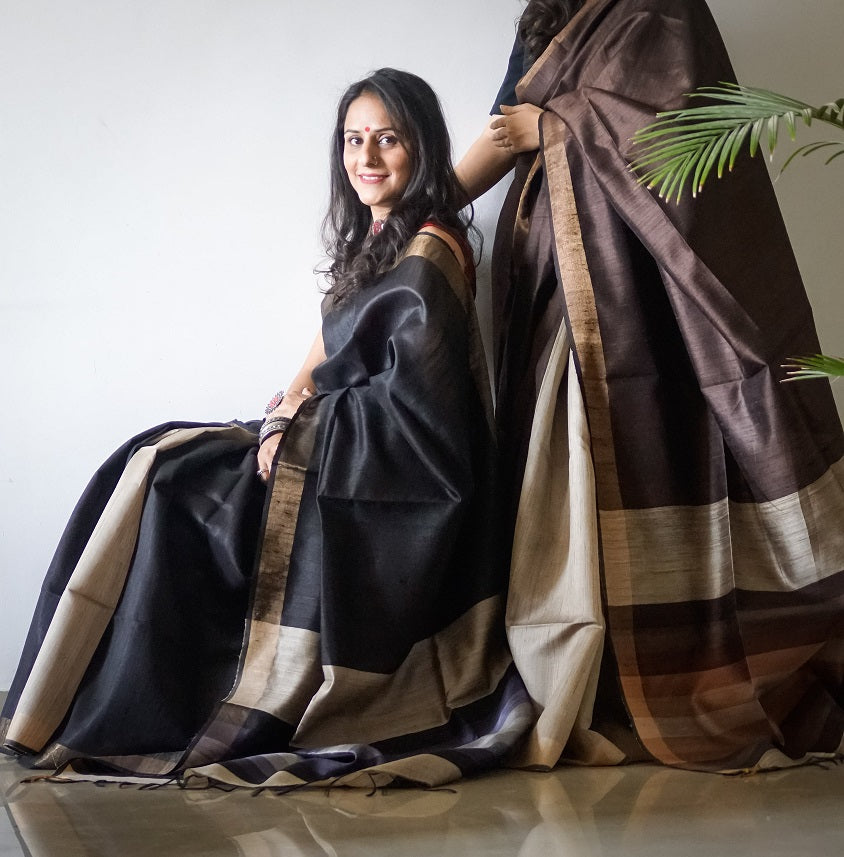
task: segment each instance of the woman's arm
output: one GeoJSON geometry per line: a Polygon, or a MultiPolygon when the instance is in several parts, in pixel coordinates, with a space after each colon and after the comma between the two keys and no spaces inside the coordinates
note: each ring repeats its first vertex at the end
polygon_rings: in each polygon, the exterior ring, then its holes
{"type": "Polygon", "coordinates": [[[521,104],[513,107],[501,105],[502,114],[494,117],[471,146],[455,169],[458,178],[470,200],[474,200],[495,185],[514,166],[519,153],[537,150],[540,144],[539,133],[539,119],[543,110],[531,104],[521,104]]]}
{"type": "Polygon", "coordinates": [[[469,201],[473,201],[491,188],[515,166],[516,156],[505,148],[499,146],[493,139],[493,130],[487,122],[478,138],[470,147],[455,168],[456,175],[467,195],[469,201]]]}
{"type": "MultiPolygon", "coordinates": [[[[303,402],[314,393],[312,370],[326,359],[322,334],[320,329],[301,368],[291,381],[281,402],[270,413],[267,418],[282,417],[292,418],[296,413],[303,402]]],[[[281,432],[270,436],[261,443],[258,453],[258,475],[266,482],[282,436],[281,432]]]]}

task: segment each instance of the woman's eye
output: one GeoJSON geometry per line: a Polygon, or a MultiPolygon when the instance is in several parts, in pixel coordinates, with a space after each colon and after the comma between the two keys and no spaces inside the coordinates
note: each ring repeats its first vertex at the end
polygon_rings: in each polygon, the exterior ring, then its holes
{"type": "Polygon", "coordinates": [[[379,140],[379,146],[390,146],[395,145],[398,141],[396,137],[392,135],[383,135],[379,140]]]}
{"type": "Polygon", "coordinates": [[[354,137],[348,137],[346,140],[347,145],[356,146],[361,144],[361,137],[352,136],[354,137]]]}

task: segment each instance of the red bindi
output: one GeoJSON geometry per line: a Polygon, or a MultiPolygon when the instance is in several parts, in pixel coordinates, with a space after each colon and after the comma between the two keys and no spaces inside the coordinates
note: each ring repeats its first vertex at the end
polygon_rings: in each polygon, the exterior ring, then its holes
{"type": "Polygon", "coordinates": [[[370,131],[370,127],[368,126],[366,126],[364,130],[366,131],[364,132],[368,132],[370,131]]]}

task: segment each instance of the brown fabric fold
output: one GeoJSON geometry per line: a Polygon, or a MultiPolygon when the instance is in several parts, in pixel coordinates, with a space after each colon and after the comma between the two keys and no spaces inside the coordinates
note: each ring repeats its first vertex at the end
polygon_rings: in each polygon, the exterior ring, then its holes
{"type": "MultiPolygon", "coordinates": [[[[524,529],[569,527],[569,517],[528,503],[536,485],[532,467],[539,413],[564,425],[572,397],[557,396],[551,405],[542,400],[543,355],[557,335],[545,322],[556,315],[567,329],[585,411],[594,476],[599,568],[582,567],[582,576],[599,575],[610,645],[596,704],[595,722],[619,691],[641,746],[665,763],[707,769],[742,769],[840,749],[843,731],[841,660],[844,611],[844,435],[826,381],[783,384],[781,364],[793,355],[819,351],[812,314],[763,164],[743,161],[731,176],[677,206],[660,200],[639,184],[629,168],[631,135],[696,87],[734,78],[712,15],[702,0],[590,0],[540,57],[518,88],[520,99],[543,107],[541,158],[526,184],[520,167],[496,238],[497,405],[511,489],[521,502],[513,517],[517,542],[524,529]],[[528,405],[532,424],[520,416],[528,405]]],[[[574,572],[550,555],[533,570],[541,580],[574,572]]],[[[575,455],[570,447],[548,465],[568,473],[575,455]]],[[[510,629],[514,658],[520,669],[529,652],[519,649],[519,629],[510,629]]],[[[549,647],[541,657],[565,659],[566,649],[549,647]]],[[[520,572],[514,570],[512,598],[520,599],[520,572]]],[[[567,707],[591,704],[586,696],[567,707]]]]}

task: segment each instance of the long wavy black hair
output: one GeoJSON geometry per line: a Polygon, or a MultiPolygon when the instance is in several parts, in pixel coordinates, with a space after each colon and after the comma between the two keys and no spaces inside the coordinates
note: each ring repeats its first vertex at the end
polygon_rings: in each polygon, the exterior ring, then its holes
{"type": "Polygon", "coordinates": [[[526,55],[531,63],[535,61],[544,51],[551,41],[563,28],[584,4],[585,0],[529,0],[518,22],[518,34],[525,47],[526,55]]]}
{"type": "Polygon", "coordinates": [[[408,242],[425,221],[434,221],[454,231],[465,238],[471,223],[471,208],[464,214],[465,197],[453,170],[450,138],[438,98],[429,85],[417,75],[391,68],[382,68],[350,86],[340,99],[330,153],[330,203],[323,225],[323,239],[330,265],[322,271],[328,284],[327,292],[340,300],[371,284],[395,265],[408,242]],[[409,154],[411,165],[411,178],[400,199],[392,208],[378,235],[371,235],[372,216],[369,207],[360,201],[347,176],[343,161],[345,117],[351,103],[366,92],[381,100],[399,139],[409,154]]]}

